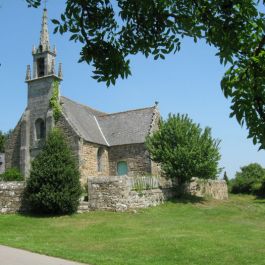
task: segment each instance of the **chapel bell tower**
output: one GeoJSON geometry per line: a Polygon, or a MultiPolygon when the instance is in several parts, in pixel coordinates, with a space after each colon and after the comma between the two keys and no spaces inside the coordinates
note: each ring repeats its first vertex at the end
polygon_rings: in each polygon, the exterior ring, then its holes
{"type": "Polygon", "coordinates": [[[42,147],[49,132],[54,125],[53,112],[51,108],[50,100],[54,95],[56,89],[59,90],[59,85],[62,80],[62,67],[60,63],[59,65],[57,73],[55,69],[56,50],[55,46],[51,50],[48,29],[48,24],[47,9],[44,8],[43,13],[39,44],[36,49],[35,45],[32,50],[33,62],[33,72],[29,64],[27,67],[26,76],[26,82],[28,85],[28,99],[27,108],[22,118],[21,129],[21,137],[20,164],[21,172],[28,177],[30,161],[38,154],[42,147]]]}
{"type": "Polygon", "coordinates": [[[38,47],[33,46],[32,54],[33,56],[33,75],[31,79],[31,69],[29,64],[27,67],[26,82],[28,82],[45,77],[52,76],[56,77],[59,79],[57,80],[62,80],[62,73],[61,64],[59,64],[59,67],[58,72],[56,75],[55,66],[56,50],[55,45],[52,50],[50,47],[48,28],[47,20],[48,22],[47,14],[47,10],[48,9],[44,8],[43,13],[41,29],[40,36],[40,41],[38,47]]]}
{"type": "MultiPolygon", "coordinates": [[[[40,36],[40,40],[39,44],[37,48],[33,47],[32,53],[33,57],[33,79],[41,78],[47,76],[53,75],[56,76],[55,69],[56,47],[55,49],[55,45],[51,51],[49,37],[47,19],[48,21],[47,14],[47,10],[48,9],[44,8],[42,20],[42,23],[40,36]]],[[[59,66],[58,75],[57,77],[60,79],[62,78],[61,66],[59,66]]],[[[29,75],[27,74],[26,78],[27,82],[30,78],[30,68],[28,65],[29,73],[29,75]]]]}

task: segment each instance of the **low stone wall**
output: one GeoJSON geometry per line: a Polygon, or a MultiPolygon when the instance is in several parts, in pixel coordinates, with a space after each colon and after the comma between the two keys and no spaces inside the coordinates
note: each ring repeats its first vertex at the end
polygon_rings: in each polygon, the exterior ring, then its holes
{"type": "MultiPolygon", "coordinates": [[[[141,177],[115,176],[111,177],[88,177],[88,202],[80,202],[79,212],[86,212],[92,210],[128,211],[126,210],[141,208],[145,208],[158,205],[169,199],[174,198],[177,192],[177,181],[167,180],[165,178],[153,177],[141,177]]],[[[22,195],[25,188],[25,182],[0,182],[0,213],[13,213],[23,210],[21,209],[22,201],[22,195]]],[[[194,195],[202,197],[209,196],[219,200],[228,199],[228,189],[225,181],[219,180],[202,180],[193,178],[191,182],[185,186],[185,192],[194,195]]]]}
{"type": "Polygon", "coordinates": [[[228,188],[226,182],[223,180],[205,180],[196,178],[192,178],[191,182],[185,185],[184,188],[184,192],[185,192],[189,194],[197,196],[202,197],[208,196],[218,200],[223,200],[228,199],[228,188]]]}
{"type": "Polygon", "coordinates": [[[5,154],[4,153],[0,153],[0,174],[4,173],[5,171],[5,154]]]}
{"type": "Polygon", "coordinates": [[[25,182],[0,182],[0,213],[13,213],[18,212],[21,208],[22,195],[25,187],[25,182]]]}
{"type": "Polygon", "coordinates": [[[155,188],[150,185],[150,181],[146,182],[148,185],[141,185],[140,187],[138,183],[136,186],[135,178],[126,176],[114,176],[112,177],[88,177],[88,190],[89,200],[88,200],[91,210],[99,210],[122,211],[130,210],[131,209],[144,208],[158,205],[169,199],[174,197],[176,194],[176,189],[172,189],[172,183],[162,184],[165,186],[156,185],[156,181],[151,182],[155,184],[155,188]],[[148,186],[148,189],[145,187],[148,186]]]}

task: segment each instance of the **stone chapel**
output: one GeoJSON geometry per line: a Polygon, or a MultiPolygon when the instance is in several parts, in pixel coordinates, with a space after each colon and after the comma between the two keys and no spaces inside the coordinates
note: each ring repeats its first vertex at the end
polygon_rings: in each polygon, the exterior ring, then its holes
{"type": "Polygon", "coordinates": [[[25,177],[29,176],[31,162],[41,150],[49,131],[54,127],[60,128],[63,132],[75,156],[78,161],[81,175],[81,182],[85,183],[88,176],[103,176],[126,175],[130,176],[148,174],[159,175],[159,167],[150,158],[144,144],[146,136],[158,128],[158,122],[160,118],[159,112],[156,105],[151,107],[109,114],[91,108],[59,95],[58,100],[62,110],[59,119],[55,121],[52,108],[50,102],[55,90],[55,83],[60,84],[63,79],[62,72],[62,67],[60,63],[58,71],[55,70],[56,48],[51,49],[49,40],[47,11],[46,7],[43,12],[39,46],[32,49],[33,63],[33,71],[27,65],[26,81],[28,88],[28,95],[27,106],[9,139],[7,140],[5,152],[5,169],[14,167],[18,168],[25,177]]]}

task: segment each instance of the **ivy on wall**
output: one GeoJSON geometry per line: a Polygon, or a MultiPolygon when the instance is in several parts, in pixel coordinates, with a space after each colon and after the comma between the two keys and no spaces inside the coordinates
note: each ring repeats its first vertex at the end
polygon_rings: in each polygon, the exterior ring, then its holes
{"type": "Polygon", "coordinates": [[[61,106],[59,100],[59,84],[60,84],[58,80],[54,80],[53,85],[53,94],[50,100],[50,107],[51,107],[53,111],[53,116],[56,123],[59,119],[62,111],[61,106]]]}

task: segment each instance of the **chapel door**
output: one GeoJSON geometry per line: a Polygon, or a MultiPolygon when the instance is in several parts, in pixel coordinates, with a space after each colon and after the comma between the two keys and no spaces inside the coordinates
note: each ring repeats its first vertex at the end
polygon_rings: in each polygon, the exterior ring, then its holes
{"type": "Polygon", "coordinates": [[[128,173],[128,167],[126,162],[125,161],[122,161],[118,162],[117,166],[117,170],[118,176],[127,175],[128,173]]]}

